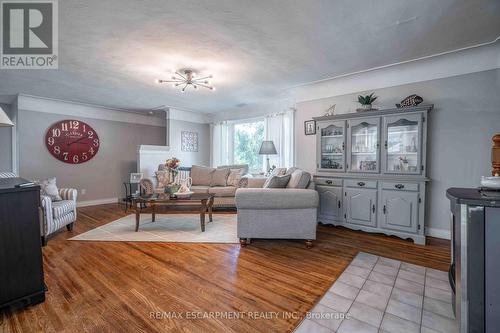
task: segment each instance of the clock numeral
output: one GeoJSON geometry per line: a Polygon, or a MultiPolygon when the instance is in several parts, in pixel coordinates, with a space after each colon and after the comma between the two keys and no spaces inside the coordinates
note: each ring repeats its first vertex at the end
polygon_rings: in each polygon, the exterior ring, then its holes
{"type": "Polygon", "coordinates": [[[97,138],[93,140],[93,143],[95,147],[98,147],[99,145],[99,141],[97,138]]]}
{"type": "Polygon", "coordinates": [[[70,124],[69,123],[71,129],[78,130],[79,128],[79,122],[77,121],[71,121],[70,124]]]}
{"type": "Polygon", "coordinates": [[[92,155],[94,155],[94,150],[92,146],[89,151],[91,154],[92,155]]]}
{"type": "Polygon", "coordinates": [[[69,160],[68,159],[68,152],[63,152],[63,156],[65,161],[69,160]]]}
{"type": "Polygon", "coordinates": [[[85,152],[83,152],[82,154],[82,158],[85,162],[88,158],[87,153],[85,152]]]}
{"type": "Polygon", "coordinates": [[[79,162],[79,158],[78,155],[74,155],[73,158],[73,163],[78,163],[79,162]]]}
{"type": "Polygon", "coordinates": [[[49,137],[47,141],[48,141],[48,144],[52,146],[53,144],[54,146],[55,141],[53,137],[49,137]]]}
{"type": "Polygon", "coordinates": [[[83,132],[86,132],[86,126],[84,123],[83,128],[83,132]]]}
{"type": "Polygon", "coordinates": [[[89,138],[92,139],[93,139],[94,132],[92,131],[88,131],[88,133],[87,133],[89,138]]]}
{"type": "Polygon", "coordinates": [[[61,130],[57,128],[53,128],[55,129],[52,129],[52,137],[60,137],[61,134],[61,130]]]}
{"type": "Polygon", "coordinates": [[[59,155],[61,153],[60,148],[59,146],[55,146],[53,150],[55,154],[59,155]]]}
{"type": "Polygon", "coordinates": [[[61,123],[61,130],[64,131],[68,131],[68,124],[66,123],[61,123]]]}

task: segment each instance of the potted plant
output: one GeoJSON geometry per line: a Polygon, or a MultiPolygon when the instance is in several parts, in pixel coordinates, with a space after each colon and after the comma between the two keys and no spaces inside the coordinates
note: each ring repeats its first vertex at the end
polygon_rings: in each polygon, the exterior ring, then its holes
{"type": "Polygon", "coordinates": [[[357,111],[365,111],[372,110],[372,104],[378,97],[379,96],[374,96],[374,93],[370,93],[372,94],[364,96],[360,95],[358,97],[358,101],[361,105],[361,109],[357,109],[357,111]]]}

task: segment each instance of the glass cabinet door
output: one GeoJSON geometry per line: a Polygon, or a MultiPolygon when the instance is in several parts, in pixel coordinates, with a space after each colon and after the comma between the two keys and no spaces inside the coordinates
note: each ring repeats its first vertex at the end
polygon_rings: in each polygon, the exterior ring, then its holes
{"type": "Polygon", "coordinates": [[[318,168],[330,171],[345,171],[345,121],[339,121],[337,122],[329,122],[324,124],[320,124],[319,129],[318,151],[319,155],[318,168]]]}
{"type": "Polygon", "coordinates": [[[386,173],[412,174],[416,174],[420,173],[421,157],[421,142],[422,116],[418,114],[411,115],[387,117],[384,119],[385,153],[384,163],[386,173]]]}
{"type": "Polygon", "coordinates": [[[380,118],[364,118],[366,119],[352,120],[348,120],[349,128],[349,143],[350,161],[349,169],[353,172],[363,172],[374,173],[379,172],[379,149],[380,145],[379,140],[379,136],[380,118]]]}

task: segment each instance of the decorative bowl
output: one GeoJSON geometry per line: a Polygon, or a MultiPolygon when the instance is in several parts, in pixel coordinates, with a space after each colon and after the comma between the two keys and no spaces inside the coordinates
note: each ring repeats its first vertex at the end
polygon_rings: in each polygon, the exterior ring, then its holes
{"type": "Polygon", "coordinates": [[[177,192],[173,193],[176,197],[181,198],[185,198],[189,197],[193,194],[195,193],[192,191],[188,191],[190,192],[177,192]]]}
{"type": "Polygon", "coordinates": [[[482,178],[481,176],[481,186],[488,188],[496,189],[500,189],[500,176],[488,177],[483,176],[482,178]]]}

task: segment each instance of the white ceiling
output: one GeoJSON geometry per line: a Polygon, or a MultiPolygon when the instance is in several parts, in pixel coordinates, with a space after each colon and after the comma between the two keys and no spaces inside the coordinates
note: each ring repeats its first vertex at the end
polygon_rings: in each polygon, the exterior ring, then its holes
{"type": "Polygon", "coordinates": [[[207,1],[171,0],[59,0],[59,70],[0,70],[0,95],[21,93],[128,109],[148,109],[164,105],[211,113],[271,100],[291,86],[334,76],[399,62],[491,41],[500,35],[500,1],[496,0],[366,0],[308,1],[300,0],[213,0],[207,1]],[[168,85],[156,86],[154,78],[169,78],[168,71],[185,67],[192,67],[215,76],[213,83],[218,90],[181,93],[168,85]]]}

